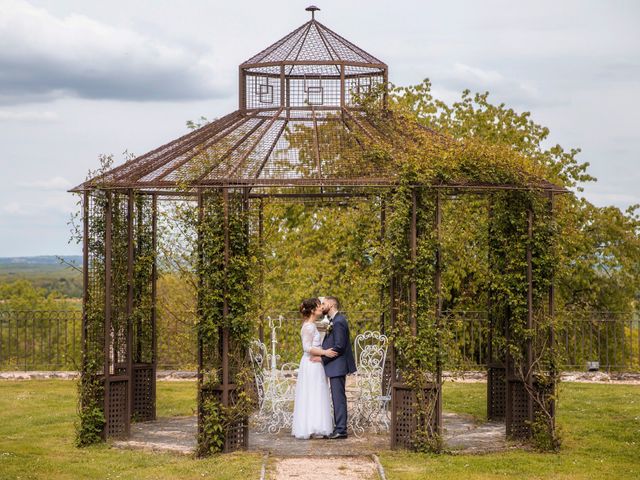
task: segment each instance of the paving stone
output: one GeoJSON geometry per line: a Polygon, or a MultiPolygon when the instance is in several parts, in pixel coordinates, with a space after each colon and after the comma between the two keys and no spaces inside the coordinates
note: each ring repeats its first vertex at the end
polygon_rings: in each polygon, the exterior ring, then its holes
{"type": "MultiPolygon", "coordinates": [[[[307,440],[299,440],[290,435],[290,430],[282,430],[277,434],[259,433],[250,429],[249,436],[249,451],[269,452],[273,457],[319,457],[354,456],[367,457],[374,453],[389,449],[389,434],[381,434],[368,433],[359,438],[351,435],[346,439],[331,440],[320,438],[314,438],[307,440]]],[[[197,421],[196,416],[162,418],[156,421],[135,423],[131,425],[131,436],[129,440],[111,442],[114,447],[141,449],[153,451],[167,451],[188,454],[195,452],[196,442],[197,421]]],[[[505,438],[505,423],[494,422],[476,423],[471,416],[448,413],[443,414],[444,437],[447,448],[460,453],[479,453],[504,450],[510,448],[505,438]]]]}
{"type": "Polygon", "coordinates": [[[274,480],[288,479],[311,480],[325,480],[330,479],[355,480],[378,479],[376,465],[370,457],[342,457],[304,457],[284,458],[272,459],[273,466],[269,470],[268,478],[274,480]]]}

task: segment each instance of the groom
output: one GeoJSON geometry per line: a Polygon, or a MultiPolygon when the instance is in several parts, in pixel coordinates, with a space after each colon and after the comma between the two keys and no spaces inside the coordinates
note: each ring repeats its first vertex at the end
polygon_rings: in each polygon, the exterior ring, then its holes
{"type": "Polygon", "coordinates": [[[340,305],[337,298],[329,296],[323,299],[323,312],[331,320],[322,344],[322,349],[334,349],[339,355],[334,358],[322,357],[326,376],[329,377],[333,404],[335,426],[332,434],[327,437],[331,439],[347,438],[347,402],[345,390],[345,383],[346,375],[356,372],[356,368],[351,345],[348,324],[345,316],[339,312],[340,305]]]}

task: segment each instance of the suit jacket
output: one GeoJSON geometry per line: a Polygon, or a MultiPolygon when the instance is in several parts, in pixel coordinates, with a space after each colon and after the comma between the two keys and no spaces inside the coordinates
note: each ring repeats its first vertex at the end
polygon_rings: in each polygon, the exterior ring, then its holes
{"type": "Polygon", "coordinates": [[[335,377],[347,375],[356,371],[356,367],[351,344],[348,324],[346,318],[342,313],[338,312],[333,319],[333,327],[331,331],[325,335],[322,345],[322,349],[334,349],[340,354],[334,358],[330,358],[323,356],[322,359],[327,377],[335,377]]]}

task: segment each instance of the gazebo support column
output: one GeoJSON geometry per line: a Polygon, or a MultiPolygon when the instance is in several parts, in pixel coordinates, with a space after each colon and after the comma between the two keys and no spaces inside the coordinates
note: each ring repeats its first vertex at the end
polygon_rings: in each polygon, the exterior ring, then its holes
{"type": "MultiPolygon", "coordinates": [[[[549,333],[549,346],[552,358],[554,356],[555,342],[554,319],[555,321],[555,280],[554,269],[551,273],[549,284],[548,297],[548,312],[550,320],[549,333]]],[[[555,384],[551,387],[554,389],[550,392],[551,398],[550,403],[551,423],[552,429],[555,430],[555,400],[552,399],[556,397],[556,386],[555,384]]],[[[555,200],[553,192],[548,192],[548,204],[549,212],[548,221],[553,222],[554,220],[554,202],[555,200]]],[[[551,369],[550,374],[553,379],[556,379],[558,374],[555,362],[551,363],[551,369]]]]}
{"type": "Polygon", "coordinates": [[[435,378],[437,393],[435,412],[436,417],[435,420],[436,434],[441,435],[443,431],[442,418],[442,366],[441,355],[443,346],[441,337],[442,305],[441,272],[442,265],[441,264],[442,255],[441,242],[441,222],[442,218],[441,199],[441,193],[437,189],[436,194],[435,230],[436,234],[435,267],[435,279],[434,284],[436,301],[435,318],[438,335],[438,356],[436,362],[436,378],[435,378]]]}
{"type": "MultiPolygon", "coordinates": [[[[264,244],[264,202],[262,198],[259,199],[258,222],[258,241],[260,253],[260,274],[259,282],[260,296],[261,300],[260,305],[264,305],[264,272],[265,266],[263,250],[264,244]]],[[[264,311],[261,307],[258,330],[259,338],[260,342],[264,343],[264,311]]]]}
{"type": "Polygon", "coordinates": [[[223,198],[224,224],[224,266],[225,274],[224,278],[225,284],[223,302],[223,316],[222,339],[222,349],[221,353],[222,357],[222,402],[223,406],[229,406],[230,402],[229,393],[229,337],[228,318],[229,314],[228,295],[228,277],[227,272],[229,264],[229,196],[228,188],[223,188],[222,192],[223,198]]]}
{"type": "MultiPolygon", "coordinates": [[[[133,232],[134,226],[134,201],[133,190],[129,189],[127,192],[127,212],[126,216],[127,224],[127,278],[126,321],[126,330],[127,334],[126,343],[127,347],[126,362],[126,369],[129,376],[127,405],[126,414],[129,421],[129,428],[134,409],[133,406],[135,389],[134,384],[133,364],[134,340],[132,320],[134,287],[133,271],[134,267],[134,236],[133,232]]],[[[129,435],[129,431],[127,431],[127,436],[129,435]]]]}
{"type": "MultiPolygon", "coordinates": [[[[438,356],[436,362],[436,371],[432,371],[432,377],[429,382],[418,387],[406,383],[396,372],[396,351],[392,349],[393,366],[392,375],[392,415],[391,448],[413,449],[416,435],[439,435],[442,431],[442,400],[441,396],[442,368],[438,356]],[[428,405],[418,405],[417,402],[428,402],[428,405]],[[418,410],[427,407],[426,411],[418,410]]],[[[431,298],[434,292],[436,297],[435,315],[436,329],[440,329],[441,313],[441,288],[440,284],[441,274],[439,235],[441,212],[440,193],[436,192],[435,213],[434,227],[436,231],[436,238],[434,291],[430,292],[419,292],[415,272],[411,275],[408,285],[399,285],[396,278],[392,279],[391,297],[392,301],[391,316],[392,328],[397,320],[398,303],[407,305],[400,313],[407,317],[410,334],[416,337],[421,335],[418,319],[419,315],[419,308],[428,308],[431,312],[433,307],[419,304],[419,300],[424,297],[431,298]]],[[[416,187],[411,193],[411,210],[408,235],[409,254],[413,265],[417,269],[418,253],[418,241],[421,237],[418,216],[422,209],[419,191],[416,187]]],[[[442,348],[439,333],[438,335],[438,348],[442,348]]]]}
{"type": "MultiPolygon", "coordinates": [[[[499,336],[505,337],[505,324],[495,314],[495,292],[489,284],[487,295],[487,308],[489,328],[488,340],[487,371],[487,419],[495,421],[504,421],[506,412],[506,374],[505,359],[497,356],[501,353],[494,350],[494,337],[499,336]]],[[[497,268],[497,255],[492,249],[493,244],[494,192],[489,194],[487,209],[488,227],[488,242],[487,255],[489,275],[491,277],[497,268]]]]}
{"type": "Polygon", "coordinates": [[[152,419],[156,420],[156,404],[157,396],[156,383],[157,361],[158,357],[157,352],[157,281],[158,277],[157,268],[157,227],[158,199],[156,194],[152,194],[152,245],[153,253],[151,297],[151,314],[152,348],[151,356],[152,368],[152,388],[151,392],[152,400],[152,419]]]}
{"type": "Polygon", "coordinates": [[[238,243],[236,235],[248,238],[248,224],[238,225],[239,221],[245,222],[249,201],[248,188],[241,190],[226,185],[213,189],[200,191],[198,197],[198,250],[198,318],[199,326],[198,333],[199,393],[198,400],[199,428],[198,449],[199,455],[207,455],[216,451],[229,452],[246,448],[248,443],[248,430],[246,417],[232,421],[222,420],[223,433],[214,440],[207,435],[208,421],[218,422],[216,408],[222,408],[223,416],[236,406],[239,400],[236,390],[236,376],[245,356],[244,347],[230,326],[231,315],[239,315],[230,300],[237,285],[231,284],[233,264],[237,255],[246,255],[247,244],[238,243]],[[207,294],[207,289],[218,289],[219,294],[213,301],[207,294]]]}
{"type": "MultiPolygon", "coordinates": [[[[198,386],[197,393],[197,399],[198,413],[197,420],[198,436],[202,435],[203,427],[202,417],[203,393],[204,376],[203,347],[204,349],[203,335],[199,327],[197,338],[197,360],[198,364],[197,377],[198,386]]],[[[201,272],[198,272],[197,307],[198,322],[202,322],[203,313],[203,304],[204,280],[201,272]]],[[[202,190],[198,188],[197,199],[197,205],[198,225],[201,226],[204,220],[204,202],[202,190]]],[[[200,266],[204,263],[203,234],[203,228],[197,228],[198,264],[200,266]]]]}
{"type": "MultiPolygon", "coordinates": [[[[523,365],[519,367],[521,371],[517,371],[518,366],[507,352],[507,381],[506,414],[506,433],[509,438],[528,438],[531,434],[531,424],[534,420],[534,408],[532,395],[534,391],[533,374],[532,370],[533,360],[533,346],[530,338],[522,345],[523,351],[522,359],[523,365]]],[[[528,206],[527,213],[526,278],[527,284],[527,312],[526,325],[527,329],[533,329],[533,284],[532,251],[531,247],[533,238],[533,210],[528,206]]],[[[512,324],[507,326],[507,345],[511,337],[512,324]]]]}
{"type": "Polygon", "coordinates": [[[112,195],[110,191],[106,191],[106,196],[105,219],[105,235],[104,244],[105,252],[104,256],[105,260],[104,269],[104,314],[105,318],[104,323],[104,395],[105,439],[109,437],[111,433],[110,428],[110,394],[111,360],[110,356],[111,344],[111,284],[112,224],[112,195]]]}

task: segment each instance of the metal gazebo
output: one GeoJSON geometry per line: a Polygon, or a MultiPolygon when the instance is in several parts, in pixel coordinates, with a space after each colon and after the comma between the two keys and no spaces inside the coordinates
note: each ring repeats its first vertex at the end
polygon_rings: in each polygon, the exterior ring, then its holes
{"type": "MultiPolygon", "coordinates": [[[[247,206],[251,200],[275,197],[330,199],[374,195],[397,184],[396,173],[386,165],[370,162],[363,156],[358,137],[383,135],[358,106],[358,97],[379,90],[379,108],[386,108],[387,65],[319,22],[314,16],[318,8],[312,6],[310,20],[239,66],[239,109],[183,136],[90,179],[71,190],[83,196],[84,230],[84,286],[83,351],[100,353],[96,379],[102,384],[101,398],[95,399],[106,417],[103,438],[129,436],[131,419],[144,420],[155,419],[156,318],[156,260],[144,265],[141,259],[154,255],[156,249],[158,200],[179,196],[190,197],[202,204],[203,195],[210,190],[221,191],[226,203],[231,192],[239,192],[247,206]],[[149,271],[147,277],[138,277],[140,267],[149,271]],[[114,281],[117,275],[127,280],[124,285],[114,281]],[[152,242],[143,241],[147,233],[152,242]]],[[[507,418],[507,433],[518,434],[533,417],[533,406],[523,393],[523,386],[508,376],[505,364],[495,361],[489,365],[488,403],[490,416],[507,418]]],[[[401,383],[393,381],[391,447],[409,447],[413,423],[411,393],[401,383]]],[[[219,352],[221,359],[221,381],[217,391],[224,405],[234,396],[228,332],[223,334],[219,352]]],[[[422,187],[461,192],[487,192],[518,187],[513,185],[461,184],[426,185],[422,187]]],[[[247,424],[242,424],[226,438],[225,451],[247,447],[247,424]]],[[[566,190],[543,180],[534,186],[550,198],[566,190]]],[[[437,429],[441,429],[442,399],[438,399],[437,429]]],[[[416,247],[416,223],[412,227],[412,252],[416,247]]],[[[387,315],[391,324],[398,312],[391,308],[387,315]]],[[[439,292],[440,264],[436,265],[436,286],[439,292]]],[[[406,285],[408,294],[415,296],[415,285],[406,285]]],[[[529,260],[528,288],[532,288],[531,265],[529,260]]],[[[553,309],[553,289],[548,293],[551,313],[553,309]]],[[[393,373],[395,356],[391,354],[390,367],[393,373]]],[[[441,371],[435,383],[442,384],[441,371]]],[[[204,346],[199,342],[200,360],[204,346]]],[[[391,301],[399,293],[391,291],[391,301]]]]}

